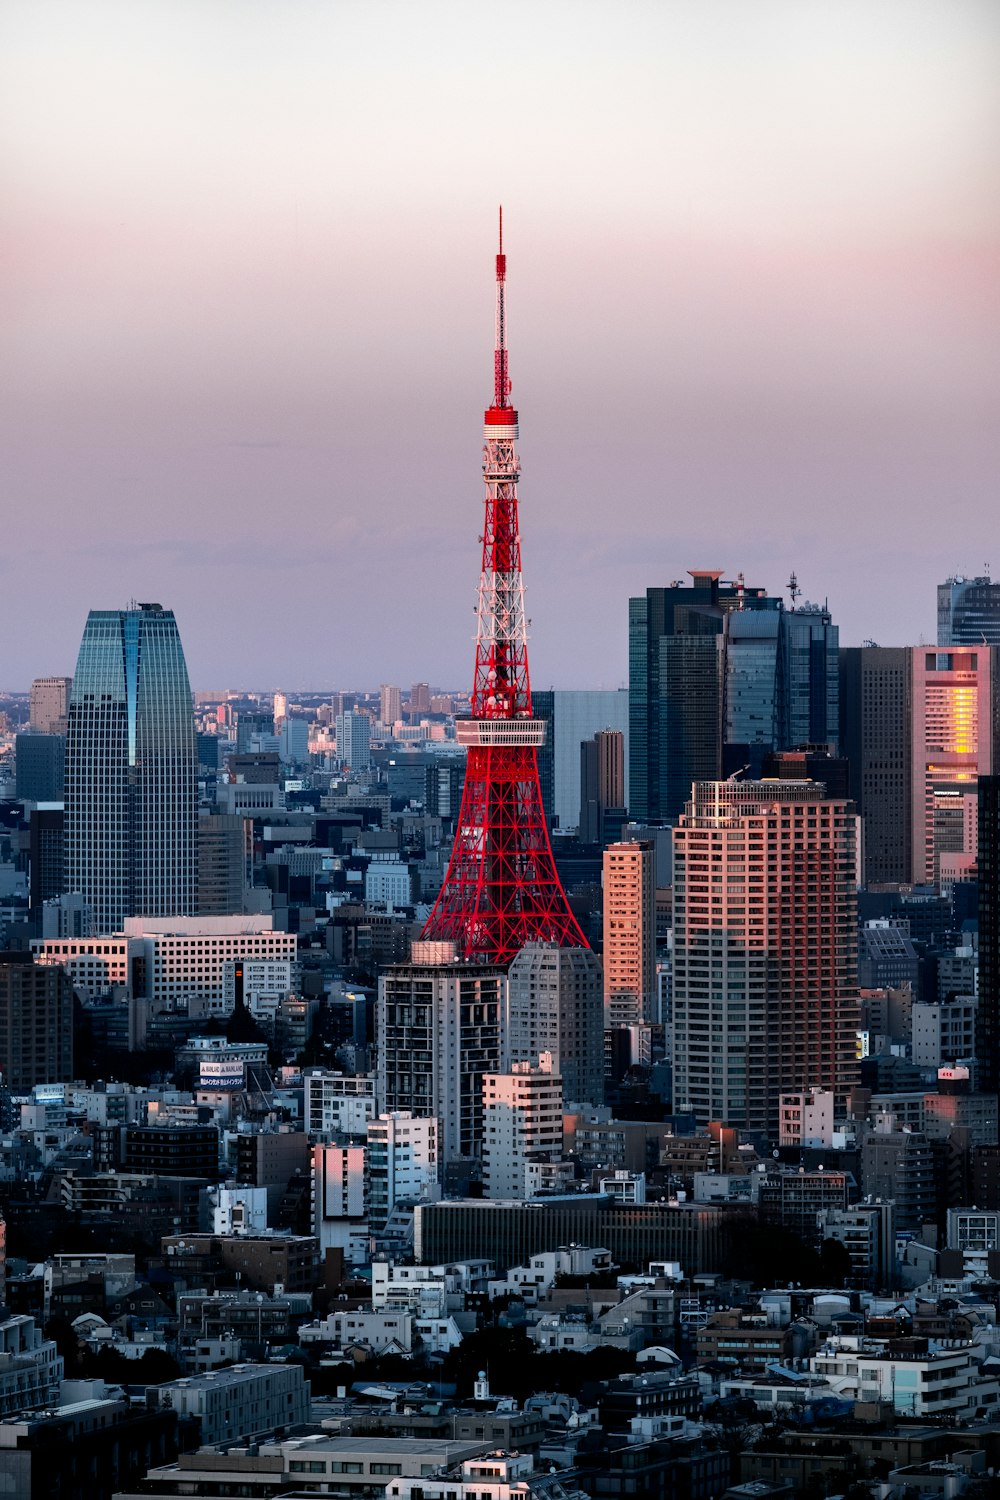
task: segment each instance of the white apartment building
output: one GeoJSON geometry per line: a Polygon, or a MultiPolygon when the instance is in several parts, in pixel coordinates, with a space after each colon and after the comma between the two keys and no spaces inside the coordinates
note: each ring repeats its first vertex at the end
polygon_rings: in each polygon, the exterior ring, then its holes
{"type": "Polygon", "coordinates": [[[260,1009],[268,1010],[266,1002],[280,1001],[296,988],[298,966],[290,957],[284,956],[280,958],[262,958],[244,957],[240,960],[228,958],[223,965],[223,992],[221,1009],[214,1003],[211,1010],[230,1015],[235,1005],[236,997],[236,973],[238,965],[242,960],[243,974],[243,997],[248,1009],[255,1014],[260,1009]]]}
{"type": "Polygon", "coordinates": [[[33,940],[32,949],[38,963],[64,965],[75,985],[100,994],[111,985],[128,985],[135,996],[168,1006],[193,995],[205,999],[210,1013],[226,1014],[226,967],[235,961],[295,964],[297,952],[297,936],[274,930],[271,915],[234,915],[211,917],[126,918],[121,934],[91,938],[33,940]]]}
{"type": "Polygon", "coordinates": [[[59,964],[66,969],[75,989],[89,997],[104,994],[117,987],[131,987],[136,963],[144,958],[145,950],[142,942],[120,935],[86,938],[32,939],[31,946],[37,964],[59,964]]]}
{"type": "Polygon", "coordinates": [[[467,1460],[460,1467],[449,1474],[417,1479],[402,1477],[391,1480],[386,1489],[386,1500],[531,1500],[533,1493],[531,1481],[534,1465],[531,1455],[498,1453],[467,1460]]]}
{"type": "Polygon", "coordinates": [[[155,1002],[170,1002],[193,992],[207,997],[211,1005],[225,1006],[225,972],[227,963],[237,960],[284,960],[294,964],[297,953],[297,936],[273,930],[273,918],[268,915],[244,915],[181,919],[128,918],[124,924],[126,935],[143,938],[148,966],[147,995],[155,1002]]]}
{"type": "Polygon", "coordinates": [[[410,866],[397,858],[373,858],[365,874],[365,903],[369,906],[378,906],[390,912],[410,906],[414,900],[410,866]]]}
{"type": "Polygon", "coordinates": [[[464,1293],[472,1290],[475,1267],[462,1265],[444,1266],[404,1265],[376,1259],[372,1264],[372,1306],[377,1311],[390,1307],[404,1307],[420,1317],[437,1317],[464,1306],[464,1293]]]}
{"type": "Polygon", "coordinates": [[[947,1210],[947,1248],[966,1252],[984,1252],[997,1249],[1000,1244],[1000,1211],[962,1207],[947,1210]]]}
{"type": "Polygon", "coordinates": [[[995,1414],[1000,1400],[1000,1383],[994,1375],[982,1375],[971,1346],[954,1349],[932,1349],[888,1353],[887,1346],[855,1336],[842,1336],[829,1339],[810,1360],[810,1368],[844,1399],[885,1402],[898,1414],[930,1420],[954,1416],[958,1421],[972,1420],[985,1414],[995,1414]]]}
{"type": "Polygon", "coordinates": [[[298,1334],[301,1344],[324,1343],[341,1350],[360,1345],[376,1356],[392,1353],[411,1353],[416,1332],[414,1315],[404,1308],[393,1308],[376,1311],[372,1307],[330,1312],[326,1318],[302,1326],[298,1334]]]}
{"type": "Polygon", "coordinates": [[[514,1063],[511,1073],[486,1073],[483,1077],[483,1172],[484,1192],[487,1197],[508,1199],[524,1197],[526,1192],[526,1167],[529,1158],[558,1159],[562,1152],[563,1137],[562,1126],[563,1107],[562,1080],[552,1069],[552,1054],[543,1054],[540,1067],[532,1068],[528,1063],[514,1063]]]}
{"type": "Polygon", "coordinates": [[[348,1075],[314,1067],[304,1073],[305,1095],[304,1107],[306,1132],[317,1141],[328,1141],[335,1135],[363,1136],[376,1113],[376,1081],[374,1075],[348,1075]]]}
{"type": "Polygon", "coordinates": [[[200,1211],[204,1221],[202,1226],[205,1232],[228,1237],[246,1234],[258,1234],[267,1230],[267,1188],[244,1185],[232,1187],[212,1186],[205,1190],[204,1207],[200,1211]]]}
{"type": "Polygon", "coordinates": [[[58,1405],[60,1383],[63,1377],[63,1360],[54,1341],[46,1338],[33,1317],[19,1313],[0,1322],[0,1418],[16,1416],[27,1409],[58,1405]]]}
{"type": "Polygon", "coordinates": [[[433,1200],[440,1196],[438,1139],[439,1129],[437,1117],[417,1117],[408,1111],[396,1111],[369,1121],[367,1127],[368,1214],[371,1228],[376,1232],[383,1229],[396,1204],[433,1200]]]}

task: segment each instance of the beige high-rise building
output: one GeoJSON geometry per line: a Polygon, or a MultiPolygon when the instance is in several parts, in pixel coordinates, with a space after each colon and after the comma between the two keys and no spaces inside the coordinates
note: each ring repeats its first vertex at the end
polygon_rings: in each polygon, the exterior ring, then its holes
{"type": "Polygon", "coordinates": [[[33,680],[30,690],[30,728],[39,734],[65,734],[67,727],[68,704],[72,685],[72,677],[45,677],[33,680]]]}
{"type": "Polygon", "coordinates": [[[603,940],[605,1027],[610,1028],[657,1020],[657,983],[655,965],[655,864],[653,843],[646,840],[610,844],[603,855],[603,880],[604,902],[603,940]]]}
{"type": "Polygon", "coordinates": [[[775,781],[698,783],[674,833],[674,962],[672,1014],[675,1110],[691,1110],[702,1127],[712,1120],[777,1136],[780,1094],[830,1089],[841,1103],[858,1078],[857,897],[855,878],[856,813],[852,802],[827,797],[820,782],[775,781]]]}
{"type": "Polygon", "coordinates": [[[379,717],[382,724],[388,727],[395,725],[402,717],[401,689],[396,685],[383,683],[380,687],[380,710],[379,717]]]}

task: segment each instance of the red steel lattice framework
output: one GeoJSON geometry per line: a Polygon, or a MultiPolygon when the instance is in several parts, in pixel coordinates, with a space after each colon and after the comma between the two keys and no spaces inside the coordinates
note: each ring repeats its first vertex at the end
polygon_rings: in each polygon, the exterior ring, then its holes
{"type": "Polygon", "coordinates": [[[485,412],[484,451],[485,508],[475,667],[470,718],[456,725],[457,738],[468,749],[464,789],[454,844],[444,885],[422,933],[424,940],[454,940],[463,956],[478,962],[508,964],[528,941],[547,941],[570,947],[588,946],[569,906],[555,867],[541,797],[536,753],[545,738],[545,721],[533,717],[528,662],[518,514],[517,412],[510,404],[505,298],[506,260],[503,250],[501,209],[499,253],[496,258],[496,327],[493,405],[485,412]]]}

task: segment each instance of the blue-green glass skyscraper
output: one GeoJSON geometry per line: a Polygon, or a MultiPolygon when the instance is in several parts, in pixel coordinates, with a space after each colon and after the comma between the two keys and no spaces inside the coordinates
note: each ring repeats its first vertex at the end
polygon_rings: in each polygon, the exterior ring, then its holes
{"type": "Polygon", "coordinates": [[[175,615],[158,604],[140,604],[122,611],[91,611],[85,627],[69,704],[65,785],[67,890],[82,893],[93,909],[97,932],[117,932],[128,915],[191,915],[197,911],[197,758],[192,695],[175,615]]]}

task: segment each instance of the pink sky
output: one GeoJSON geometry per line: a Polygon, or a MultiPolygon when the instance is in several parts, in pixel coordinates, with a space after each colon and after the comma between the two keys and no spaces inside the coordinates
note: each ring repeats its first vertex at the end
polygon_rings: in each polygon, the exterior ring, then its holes
{"type": "Polygon", "coordinates": [[[828,598],[846,642],[933,639],[935,583],[952,571],[1000,570],[994,535],[1000,452],[1000,11],[992,0],[699,0],[477,4],[397,0],[7,0],[0,14],[0,275],[5,333],[0,388],[4,521],[0,568],[0,688],[25,687],[32,676],[72,670],[87,609],[154,597],[177,611],[195,684],[346,688],[386,681],[469,682],[481,510],[480,421],[490,388],[495,205],[506,206],[514,398],[521,411],[522,525],[536,686],[616,685],[625,679],[627,596],[698,566],[718,566],[779,591],[794,567],[807,598],[828,598]]]}

